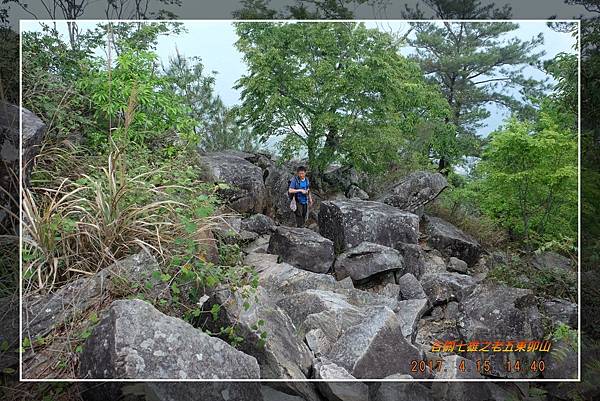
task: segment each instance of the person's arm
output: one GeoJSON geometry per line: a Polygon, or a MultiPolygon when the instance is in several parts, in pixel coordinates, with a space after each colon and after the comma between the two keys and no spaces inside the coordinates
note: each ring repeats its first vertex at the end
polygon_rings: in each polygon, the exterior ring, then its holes
{"type": "Polygon", "coordinates": [[[288,193],[293,194],[303,191],[300,189],[296,189],[294,188],[295,184],[295,180],[293,178],[291,182],[290,181],[290,186],[288,190],[288,193]]]}

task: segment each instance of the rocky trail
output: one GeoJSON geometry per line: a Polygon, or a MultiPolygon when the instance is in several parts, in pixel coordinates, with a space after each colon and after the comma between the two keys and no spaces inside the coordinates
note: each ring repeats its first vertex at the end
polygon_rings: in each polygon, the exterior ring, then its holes
{"type": "MultiPolygon", "coordinates": [[[[48,334],[58,323],[96,307],[102,310],[99,323],[90,331],[80,356],[78,377],[99,379],[116,378],[225,379],[230,378],[303,380],[308,379],[355,380],[351,383],[290,381],[248,386],[246,391],[216,383],[205,386],[215,391],[215,399],[341,401],[502,399],[527,394],[525,385],[462,383],[377,383],[360,380],[374,379],[551,378],[576,375],[577,355],[561,359],[551,352],[465,352],[468,342],[523,341],[544,340],[545,321],[562,322],[576,329],[577,305],[563,299],[546,299],[528,290],[496,284],[486,279],[486,272],[503,261],[503,254],[483,248],[475,239],[441,218],[424,214],[424,206],[436,198],[447,185],[443,175],[416,171],[374,201],[360,187],[357,173],[349,169],[335,168],[325,174],[325,183],[336,189],[325,196],[317,196],[310,212],[308,228],[296,228],[285,194],[294,166],[280,165],[266,155],[237,152],[224,152],[202,155],[208,171],[207,180],[230,184],[220,194],[239,215],[229,218],[214,234],[244,247],[244,264],[256,269],[260,284],[249,307],[239,291],[217,290],[207,295],[202,307],[208,311],[218,304],[222,310],[216,320],[206,313],[192,324],[164,314],[142,300],[117,300],[107,304],[107,290],[116,285],[115,277],[151,280],[157,261],[142,251],[92,276],[80,279],[46,297],[26,301],[24,305],[24,329],[32,338],[48,334]],[[218,328],[235,324],[243,340],[237,348],[197,330],[194,326],[217,332],[218,328]],[[505,366],[518,359],[527,365],[544,359],[545,369],[506,370],[505,366]],[[437,341],[445,346],[436,352],[431,346],[437,341]]],[[[161,400],[193,400],[195,384],[183,387],[175,383],[147,383],[142,390],[161,400]]],[[[545,254],[536,259],[541,269],[557,266],[576,273],[569,261],[555,254],[545,254]]],[[[24,376],[37,377],[47,355],[42,352],[26,359],[24,376]]],[[[108,386],[105,391],[122,392],[124,388],[108,386]]],[[[162,283],[156,282],[153,291],[162,291],[162,283]]],[[[54,342],[54,351],[67,343],[54,342]]]]}

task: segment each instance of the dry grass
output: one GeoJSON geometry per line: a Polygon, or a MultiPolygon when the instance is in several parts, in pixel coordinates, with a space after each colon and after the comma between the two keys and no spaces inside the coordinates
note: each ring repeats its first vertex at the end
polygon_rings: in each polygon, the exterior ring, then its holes
{"type": "MultiPolygon", "coordinates": [[[[188,191],[192,189],[173,185],[157,186],[149,183],[151,176],[161,172],[156,170],[133,176],[128,175],[123,155],[115,148],[108,156],[106,166],[101,168],[97,174],[81,174],[78,179],[64,177],[57,187],[36,187],[25,189],[23,200],[24,224],[24,245],[23,250],[25,286],[25,292],[50,292],[53,288],[81,275],[92,274],[118,260],[143,248],[148,249],[162,261],[169,259],[169,246],[175,239],[193,235],[186,232],[176,210],[189,207],[168,194],[169,190],[188,191]]],[[[218,216],[206,216],[193,222],[199,227],[206,228],[217,223],[218,216]]]]}

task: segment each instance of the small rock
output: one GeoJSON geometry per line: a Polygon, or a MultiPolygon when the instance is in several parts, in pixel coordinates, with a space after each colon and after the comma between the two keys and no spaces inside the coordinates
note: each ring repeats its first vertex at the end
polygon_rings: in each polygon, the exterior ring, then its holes
{"type": "Polygon", "coordinates": [[[271,218],[263,214],[254,214],[249,217],[242,220],[241,223],[241,229],[249,231],[254,232],[260,235],[266,235],[271,234],[276,227],[276,222],[271,218]]]}
{"type": "Polygon", "coordinates": [[[455,257],[450,257],[449,264],[448,262],[447,270],[453,272],[457,272],[463,274],[467,274],[468,266],[466,262],[455,257]]]}
{"type": "Polygon", "coordinates": [[[401,299],[405,300],[410,299],[425,299],[428,297],[425,293],[421,284],[413,274],[407,273],[400,277],[398,281],[400,295],[401,299]]]}
{"type": "Polygon", "coordinates": [[[425,229],[428,236],[428,242],[430,246],[438,250],[448,257],[454,256],[466,262],[470,265],[476,263],[481,253],[481,247],[476,240],[448,222],[436,217],[428,216],[424,216],[425,225],[425,229]]]}
{"type": "Polygon", "coordinates": [[[449,320],[457,320],[459,316],[459,303],[457,302],[451,301],[446,304],[444,311],[444,319],[449,320]]]}
{"type": "Polygon", "coordinates": [[[331,362],[318,362],[314,367],[314,378],[324,380],[317,383],[317,386],[328,401],[362,401],[368,399],[368,386],[358,381],[336,382],[332,380],[356,380],[347,370],[331,362]]]}
{"type": "Polygon", "coordinates": [[[363,190],[357,186],[356,185],[352,185],[346,194],[347,198],[357,198],[363,200],[367,200],[369,199],[369,195],[363,190]]]}
{"type": "Polygon", "coordinates": [[[421,282],[423,289],[432,305],[437,305],[451,301],[459,301],[472,290],[476,283],[472,277],[456,273],[450,273],[442,273],[426,274],[421,278],[421,282]]]}

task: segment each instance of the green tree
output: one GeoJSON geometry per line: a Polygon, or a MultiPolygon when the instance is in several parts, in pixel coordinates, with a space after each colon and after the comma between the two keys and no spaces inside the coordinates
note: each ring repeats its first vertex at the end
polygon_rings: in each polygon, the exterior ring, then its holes
{"type": "Polygon", "coordinates": [[[286,6],[278,10],[269,8],[270,0],[243,0],[240,2],[242,7],[232,13],[233,17],[237,19],[340,19],[354,19],[354,13],[352,9],[362,5],[368,5],[372,7],[379,7],[384,5],[386,1],[376,0],[296,0],[295,4],[286,6]]]}
{"type": "Polygon", "coordinates": [[[235,10],[232,14],[235,19],[275,19],[277,16],[277,11],[269,8],[269,0],[242,0],[241,2],[242,8],[235,10]]]}
{"type": "Polygon", "coordinates": [[[495,3],[489,3],[482,5],[480,0],[422,0],[412,7],[405,3],[405,9],[402,16],[407,19],[426,19],[426,13],[420,6],[421,3],[425,4],[429,11],[437,19],[510,19],[513,11],[509,5],[505,5],[500,8],[496,7],[495,3]]]}
{"type": "Polygon", "coordinates": [[[528,96],[537,95],[540,88],[540,83],[523,75],[523,69],[528,65],[537,65],[542,52],[534,52],[535,48],[544,41],[541,34],[530,40],[525,41],[515,38],[505,39],[504,36],[518,28],[518,24],[510,22],[438,22],[434,23],[411,23],[416,35],[409,43],[416,49],[415,59],[419,61],[424,71],[432,81],[439,85],[452,110],[452,115],[447,119],[457,127],[457,136],[450,140],[446,149],[441,149],[437,155],[440,171],[444,171],[462,155],[478,155],[480,141],[476,134],[482,123],[490,114],[485,105],[492,103],[504,107],[516,113],[524,114],[532,111],[528,96]],[[517,96],[518,90],[523,95],[517,96]]]}
{"type": "Polygon", "coordinates": [[[191,115],[190,110],[182,100],[181,96],[171,90],[170,83],[165,76],[158,73],[157,53],[145,50],[128,50],[118,55],[114,65],[110,65],[102,58],[91,59],[88,63],[87,74],[78,83],[78,88],[88,95],[95,111],[95,118],[99,129],[88,134],[92,144],[103,150],[109,143],[108,131],[120,147],[125,149],[131,145],[164,148],[172,152],[175,145],[196,146],[199,142],[199,137],[194,128],[198,124],[191,115]]]}
{"type": "Polygon", "coordinates": [[[214,91],[215,78],[214,74],[206,74],[202,63],[199,57],[186,58],[178,52],[170,58],[168,66],[163,69],[174,93],[181,97],[182,101],[191,111],[191,115],[198,123],[196,130],[201,136],[200,148],[207,151],[214,151],[227,149],[250,150],[254,149],[251,132],[239,126],[237,119],[237,110],[226,107],[222,100],[214,91]]]}
{"type": "Polygon", "coordinates": [[[402,150],[408,147],[421,131],[430,130],[434,139],[443,137],[449,128],[442,123],[449,115],[447,104],[435,87],[425,82],[418,65],[399,54],[397,45],[389,34],[354,23],[237,23],[236,27],[239,39],[236,45],[243,54],[249,72],[239,80],[237,87],[242,89],[241,116],[263,142],[272,137],[280,137],[281,154],[286,158],[305,151],[315,177],[334,161],[350,164],[360,169],[372,171],[385,169],[390,161],[398,160],[402,150]]]}
{"type": "Polygon", "coordinates": [[[555,113],[542,109],[536,123],[519,121],[513,118],[508,123],[506,127],[492,134],[490,143],[483,153],[482,160],[476,168],[481,175],[480,188],[482,209],[518,239],[524,239],[529,245],[534,241],[561,240],[567,237],[575,241],[577,230],[577,139],[576,132],[563,128],[555,113]]]}

